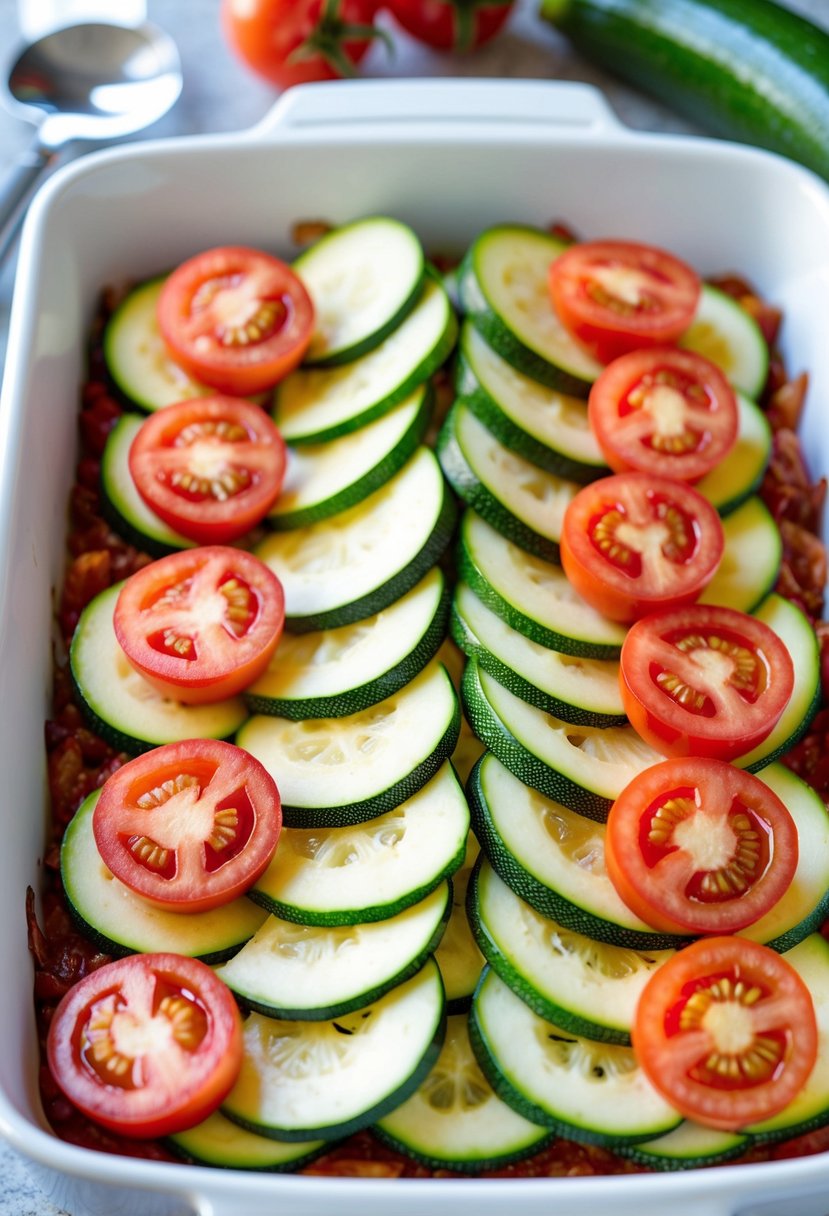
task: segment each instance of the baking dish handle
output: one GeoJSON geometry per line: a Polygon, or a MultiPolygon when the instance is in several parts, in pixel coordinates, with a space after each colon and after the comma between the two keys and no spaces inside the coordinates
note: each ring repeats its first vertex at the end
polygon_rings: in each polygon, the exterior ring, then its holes
{"type": "Polygon", "coordinates": [[[628,131],[617,118],[602,92],[593,86],[577,82],[526,80],[457,79],[440,80],[428,79],[329,82],[298,86],[285,92],[265,117],[247,133],[255,140],[300,138],[304,140],[318,131],[328,136],[345,129],[376,130],[392,127],[400,131],[415,126],[432,134],[451,128],[454,134],[459,126],[491,135],[493,128],[506,126],[516,133],[522,128],[537,132],[539,127],[573,131],[581,136],[628,131]]]}

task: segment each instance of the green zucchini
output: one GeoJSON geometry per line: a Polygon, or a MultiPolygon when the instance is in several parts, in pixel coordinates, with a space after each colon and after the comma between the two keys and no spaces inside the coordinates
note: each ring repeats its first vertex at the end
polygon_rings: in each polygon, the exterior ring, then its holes
{"type": "Polygon", "coordinates": [[[165,1142],[176,1155],[191,1163],[226,1168],[273,1172],[294,1171],[311,1162],[329,1147],[327,1141],[287,1142],[259,1135],[234,1124],[217,1110],[199,1125],[168,1137],[165,1142]]]}

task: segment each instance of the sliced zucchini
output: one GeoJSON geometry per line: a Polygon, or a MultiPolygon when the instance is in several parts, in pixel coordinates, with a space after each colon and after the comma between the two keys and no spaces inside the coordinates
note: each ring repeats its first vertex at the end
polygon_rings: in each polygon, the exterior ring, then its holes
{"type": "Polygon", "coordinates": [[[803,1135],[826,1126],[829,1121],[829,944],[820,934],[814,933],[785,954],[786,961],[793,966],[805,983],[812,997],[818,1028],[818,1048],[816,1062],[811,1073],[799,1093],[784,1110],[772,1118],[745,1128],[755,1143],[768,1143],[803,1135]]]}
{"type": "Polygon", "coordinates": [[[462,308],[487,343],[508,363],[522,373],[560,392],[586,397],[591,385],[603,368],[567,331],[550,305],[548,279],[549,265],[566,247],[564,242],[539,229],[513,225],[500,225],[485,230],[475,239],[464,257],[459,276],[459,286],[462,308]]]}
{"type": "Polygon", "coordinates": [[[220,1109],[230,1120],[256,1133],[283,1140],[336,1139],[370,1125],[412,1094],[437,1061],[445,1032],[444,997],[440,974],[430,959],[418,974],[370,1005],[336,1020],[316,1022],[271,1019],[253,1012],[243,1026],[243,1059],[239,1078],[220,1109]]]}
{"type": "Polygon", "coordinates": [[[385,415],[401,402],[405,401],[437,371],[451,353],[457,334],[457,322],[449,300],[439,284],[429,276],[417,305],[401,325],[374,350],[353,362],[334,368],[301,368],[284,379],[275,391],[273,412],[275,420],[287,442],[294,446],[315,445],[349,435],[385,415]]]}
{"type": "Polygon", "coordinates": [[[450,1016],[441,1054],[430,1072],[413,1095],[379,1121],[373,1129],[380,1140],[434,1169],[460,1170],[466,1173],[495,1169],[539,1151],[552,1138],[549,1130],[527,1120],[498,1098],[481,1070],[470,1046],[466,1015],[450,1016]]]}
{"type": "Polygon", "coordinates": [[[703,355],[720,367],[732,384],[751,398],[758,398],[764,387],[768,373],[768,347],[758,324],[735,299],[710,285],[704,284],[696,314],[689,328],[680,340],[679,345],[703,355]]]}
{"type": "Polygon", "coordinates": [[[456,402],[443,425],[438,440],[437,451],[445,475],[460,498],[506,538],[536,556],[554,562],[559,561],[559,543],[565,510],[581,487],[576,483],[539,468],[500,443],[465,405],[456,402]]]}
{"type": "Polygon", "coordinates": [[[61,847],[61,878],[69,904],[88,935],[103,950],[120,956],[132,953],[170,952],[195,957],[214,964],[228,958],[255,934],[265,920],[265,912],[243,897],[212,910],[186,914],[167,911],[153,906],[115,878],[105,865],[98,851],[92,828],[93,813],[101,791],[96,790],[84,800],[66,830],[61,847]]]}
{"type": "Polygon", "coordinates": [[[359,823],[390,811],[429,781],[455,749],[460,729],[460,709],[457,694],[446,669],[435,661],[398,692],[366,710],[345,717],[294,722],[285,718],[258,715],[250,719],[235,740],[265,766],[279,786],[285,823],[292,827],[335,827],[359,823]]]}
{"type": "Polygon", "coordinates": [[[535,557],[510,542],[473,511],[466,510],[461,523],[457,571],[482,602],[514,629],[539,645],[567,654],[590,658],[617,659],[627,631],[623,626],[604,617],[587,604],[573,588],[560,567],[535,557]]]}
{"type": "Polygon", "coordinates": [[[94,729],[117,749],[137,754],[163,744],[190,738],[230,738],[242,725],[249,715],[242,697],[202,705],[185,705],[167,698],[153,688],[129,663],[116,638],[113,626],[114,606],[123,584],[119,583],[99,594],[83,610],[72,640],[70,658],[72,678],[85,715],[94,729]]]}
{"type": "Polygon", "coordinates": [[[108,436],[101,464],[101,499],[102,513],[116,532],[126,540],[151,556],[158,557],[183,549],[194,547],[196,543],[167,526],[143,500],[137,490],[129,470],[128,459],[129,449],[146,416],[126,413],[118,419],[108,436]]]}
{"type": "Polygon", "coordinates": [[[254,550],[283,583],[288,627],[295,632],[334,628],[361,620],[383,610],[411,589],[442,554],[451,537],[456,512],[434,453],[421,446],[397,475],[357,506],[313,525],[269,536],[254,550]]]}
{"type": "Polygon", "coordinates": [[[472,323],[467,321],[461,327],[455,382],[457,397],[505,446],[539,467],[579,483],[585,483],[609,472],[589,423],[586,404],[583,399],[560,393],[517,371],[490,347],[472,323]]]}
{"type": "Polygon", "coordinates": [[[591,1039],[629,1045],[634,1015],[641,992],[656,969],[673,954],[673,950],[647,952],[597,942],[539,914],[498,877],[490,864],[484,861],[473,873],[469,894],[469,915],[475,937],[488,963],[504,983],[539,1016],[554,1022],[564,1030],[591,1039]]]}
{"type": "Polygon", "coordinates": [[[643,951],[675,949],[688,942],[689,938],[656,932],[629,911],[609,879],[604,862],[604,825],[583,817],[522,784],[489,752],[475,765],[467,785],[474,830],[494,871],[518,896],[545,917],[574,932],[608,944],[643,951]]]}
{"type": "Polygon", "coordinates": [[[467,890],[473,867],[479,854],[479,847],[474,835],[470,832],[463,864],[452,878],[452,905],[450,918],[444,934],[435,952],[435,958],[441,972],[447,997],[447,1011],[452,1014],[467,1011],[484,963],[484,959],[474,939],[466,912],[467,890]]]}
{"type": "Polygon", "coordinates": [[[574,726],[536,708],[515,695],[480,668],[475,658],[468,662],[461,687],[465,713],[476,733],[499,759],[521,781],[583,816],[604,821],[613,802],[634,776],[665,758],[643,741],[630,725],[611,727],[574,726]]]}
{"type": "Polygon", "coordinates": [[[331,926],[352,925],[388,919],[424,898],[463,864],[469,827],[469,810],[464,793],[448,762],[428,784],[394,810],[361,825],[326,829],[283,829],[279,847],[269,867],[249,892],[249,897],[283,919],[302,924],[331,926]]]}
{"type": "Polygon", "coordinates": [[[247,944],[216,972],[244,1006],[269,1017],[313,1021],[330,1020],[370,1004],[418,972],[443,936],[452,906],[449,882],[443,883],[419,903],[384,921],[340,927],[302,926],[270,916],[247,944]]]}
{"type": "Polygon", "coordinates": [[[182,400],[215,394],[216,389],[197,382],[175,363],[169,355],[157,324],[157,304],[166,276],[160,276],[139,285],[127,295],[109,319],[104,333],[103,348],[108,373],[118,390],[133,404],[144,411],[151,412],[182,400]]]}
{"type": "Polygon", "coordinates": [[[654,1140],[631,1146],[619,1146],[617,1152],[622,1156],[650,1169],[668,1171],[710,1166],[725,1163],[743,1154],[751,1143],[750,1137],[743,1134],[715,1130],[690,1121],[685,1121],[678,1128],[654,1140]]]}
{"type": "Polygon", "coordinates": [[[730,453],[710,472],[695,485],[695,489],[706,497],[722,516],[728,515],[759,489],[771,455],[772,432],[765,413],[747,397],[738,393],[739,427],[737,441],[730,453]]]}
{"type": "Polygon", "coordinates": [[[252,712],[294,719],[343,716],[359,712],[396,693],[417,676],[437,652],[444,638],[449,607],[449,594],[443,574],[434,566],[413,589],[382,611],[352,625],[306,634],[283,633],[268,669],[243,694],[252,712]]]}
{"type": "Polygon", "coordinates": [[[490,969],[485,970],[470,1012],[470,1039],[483,1071],[496,1093],[521,1115],[573,1140],[610,1147],[654,1139],[678,1126],[682,1117],[654,1090],[629,1047],[597,1042],[573,1034],[532,1012],[490,969]]]}
{"type": "Polygon", "coordinates": [[[753,495],[722,520],[725,542],[725,548],[717,571],[699,598],[700,603],[724,605],[744,612],[752,612],[772,590],[777,578],[782,557],[782,541],[780,532],[768,509],[759,497],[753,495]]]}
{"type": "Polygon", "coordinates": [[[295,260],[293,267],[305,285],[313,301],[316,321],[315,332],[305,358],[306,364],[320,366],[349,362],[375,348],[387,334],[397,327],[414,306],[422,289],[425,271],[425,257],[419,239],[411,228],[396,219],[380,216],[372,216],[335,228],[295,260]]]}
{"type": "Polygon", "coordinates": [[[401,469],[423,439],[431,415],[432,397],[428,385],[420,385],[398,405],[357,432],[325,443],[289,448],[285,480],[281,494],[265,521],[273,530],[284,531],[314,523],[358,504],[383,485],[401,469]]]}
{"type": "Polygon", "coordinates": [[[461,730],[458,742],[451,758],[452,765],[461,781],[465,784],[471,770],[485,749],[485,745],[479,740],[467,723],[466,719],[462,714],[461,730]]]}
{"type": "Polygon", "coordinates": [[[512,628],[481,601],[464,582],[457,584],[453,601],[451,621],[452,636],[469,657],[476,657],[480,667],[511,692],[537,708],[568,722],[597,727],[617,726],[626,724],[619,683],[619,663],[613,659],[587,659],[564,654],[539,645],[512,628]]]}
{"type": "Polygon", "coordinates": [[[819,643],[814,629],[805,614],[793,603],[774,592],[766,598],[753,614],[772,628],[784,642],[792,659],[794,671],[794,687],[788,703],[776,726],[769,736],[754,749],[736,760],[737,765],[757,773],[784,754],[799,741],[808,728],[820,704],[821,698],[821,664],[819,643]]]}
{"type": "Polygon", "coordinates": [[[327,1141],[283,1142],[248,1131],[229,1120],[217,1110],[199,1125],[168,1137],[165,1142],[177,1155],[192,1163],[225,1168],[278,1172],[298,1169],[312,1161],[330,1147],[327,1141]]]}

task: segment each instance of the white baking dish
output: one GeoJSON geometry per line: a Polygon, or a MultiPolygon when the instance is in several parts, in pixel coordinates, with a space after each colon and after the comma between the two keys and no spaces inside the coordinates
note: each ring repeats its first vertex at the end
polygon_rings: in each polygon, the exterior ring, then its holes
{"type": "Polygon", "coordinates": [[[287,94],[261,126],[247,134],[139,144],[88,157],[57,174],[34,201],[23,236],[0,412],[0,672],[3,708],[0,765],[6,801],[0,857],[0,945],[4,972],[0,990],[0,1131],[26,1156],[53,1200],[72,1213],[246,1216],[282,1211],[300,1216],[446,1215],[452,1210],[503,1213],[520,1203],[522,1214],[683,1213],[823,1216],[829,1209],[829,1156],[665,1176],[521,1181],[364,1181],[254,1175],[118,1159],[64,1145],[48,1131],[37,1101],[37,1051],[23,913],[25,886],[38,884],[46,821],[42,732],[50,701],[50,599],[59,579],[85,337],[101,285],[155,274],[192,253],[215,244],[248,243],[291,256],[290,229],[298,217],[340,221],[366,213],[391,213],[413,224],[430,250],[459,250],[483,226],[506,220],[543,224],[561,217],[585,236],[623,236],[668,246],[705,273],[739,269],[786,310],[785,349],[792,371],[809,368],[812,380],[804,437],[814,471],[829,470],[829,428],[821,406],[829,396],[829,351],[824,320],[829,292],[829,190],[811,174],[779,158],[735,145],[678,137],[635,135],[618,125],[599,94],[586,86],[520,82],[422,82],[310,86],[287,94]]]}

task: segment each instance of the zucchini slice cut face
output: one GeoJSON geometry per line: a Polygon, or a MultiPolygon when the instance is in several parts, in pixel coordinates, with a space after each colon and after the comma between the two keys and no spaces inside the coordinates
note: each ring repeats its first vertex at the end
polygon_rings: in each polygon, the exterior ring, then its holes
{"type": "Polygon", "coordinates": [[[171,952],[198,958],[210,963],[217,963],[235,954],[257,931],[265,920],[265,913],[243,896],[217,909],[187,914],[167,911],[153,906],[114,877],[105,865],[98,851],[92,828],[93,812],[101,792],[97,789],[84,800],[66,830],[61,847],[61,876],[68,902],[88,934],[105,951],[121,956],[132,953],[171,952]]]}
{"type": "Polygon", "coordinates": [[[654,1140],[631,1146],[618,1146],[619,1155],[651,1169],[665,1171],[688,1169],[725,1163],[743,1154],[751,1143],[751,1138],[743,1134],[720,1131],[686,1120],[678,1128],[654,1140]]]}
{"type": "Polygon", "coordinates": [[[126,540],[156,558],[183,549],[195,547],[195,543],[166,525],[144,501],[135,486],[128,464],[129,449],[144,420],[144,415],[125,413],[117,421],[108,435],[101,465],[102,512],[112,527],[126,540]]]}
{"type": "Polygon", "coordinates": [[[651,1086],[629,1046],[596,1042],[573,1034],[538,1016],[504,984],[492,970],[486,970],[476,993],[470,1015],[470,1037],[481,1067],[496,1093],[519,1113],[574,1140],[610,1147],[652,1139],[669,1132],[681,1123],[681,1116],[651,1086]]]}
{"type": "Polygon", "coordinates": [[[724,516],[728,515],[758,490],[771,455],[772,433],[766,416],[758,406],[743,394],[738,393],[738,434],[735,446],[720,464],[699,481],[694,487],[724,516]]]}
{"type": "Polygon", "coordinates": [[[679,345],[703,355],[720,368],[734,387],[755,400],[764,388],[768,372],[768,348],[758,324],[738,302],[717,288],[704,283],[695,316],[689,328],[680,340],[679,345]]]}
{"type": "Polygon", "coordinates": [[[479,855],[479,847],[474,835],[470,832],[463,864],[452,878],[452,908],[446,930],[435,952],[435,958],[441,972],[447,997],[447,1012],[454,1014],[467,1011],[485,961],[474,939],[466,911],[468,887],[473,868],[479,855]]]}
{"type": "Polygon", "coordinates": [[[328,928],[295,924],[270,915],[251,940],[216,972],[245,1007],[274,1018],[321,1021],[337,1017],[368,1005],[419,971],[442,937],[452,906],[450,883],[443,883],[422,901],[386,920],[367,924],[328,928]]]}
{"type": "Polygon", "coordinates": [[[228,1118],[251,1131],[285,1140],[336,1139],[370,1125],[413,1093],[438,1059],[445,1032],[444,993],[437,965],[430,959],[418,974],[377,1001],[339,1019],[320,1022],[271,1019],[253,1012],[243,1026],[243,1058],[240,1076],[221,1109],[228,1118]]]}
{"type": "Polygon", "coordinates": [[[772,590],[777,578],[782,558],[782,541],[779,529],[768,509],[759,497],[751,496],[722,520],[725,544],[721,561],[713,577],[699,598],[699,603],[724,605],[747,613],[753,612],[772,590]]]}
{"type": "Polygon", "coordinates": [[[373,1130],[383,1142],[434,1168],[453,1169],[472,1173],[484,1169],[495,1169],[539,1151],[552,1138],[549,1130],[527,1120],[498,1098],[481,1071],[470,1046],[466,1015],[453,1015],[448,1020],[446,1039],[437,1062],[414,1094],[407,1101],[380,1120],[373,1130]]]}
{"type": "Polygon", "coordinates": [[[191,1163],[227,1168],[276,1172],[298,1169],[314,1160],[329,1147],[327,1141],[285,1142],[251,1132],[230,1121],[220,1111],[216,1111],[204,1121],[192,1128],[168,1137],[165,1142],[172,1151],[191,1163]]]}

